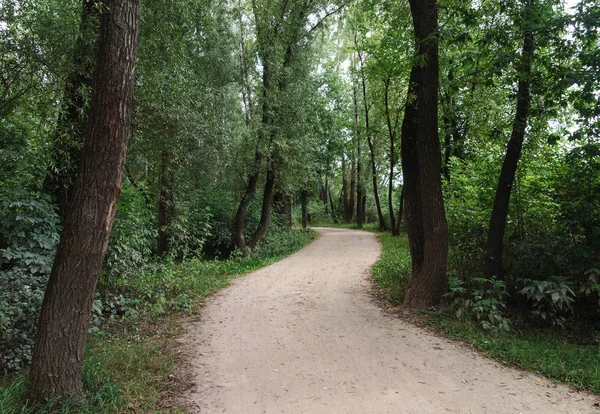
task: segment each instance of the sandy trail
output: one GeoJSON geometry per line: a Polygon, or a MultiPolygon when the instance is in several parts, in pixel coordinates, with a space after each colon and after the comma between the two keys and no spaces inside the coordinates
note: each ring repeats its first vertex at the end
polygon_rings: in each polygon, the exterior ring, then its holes
{"type": "Polygon", "coordinates": [[[594,397],[502,365],[479,355],[465,346],[436,336],[405,321],[387,315],[379,309],[370,297],[369,271],[380,253],[380,247],[375,237],[367,232],[322,228],[318,240],[299,252],[277,263],[235,280],[232,285],[210,298],[202,312],[201,321],[193,325],[182,340],[189,353],[189,366],[195,386],[188,392],[187,403],[191,413],[437,413],[596,413],[594,397]]]}

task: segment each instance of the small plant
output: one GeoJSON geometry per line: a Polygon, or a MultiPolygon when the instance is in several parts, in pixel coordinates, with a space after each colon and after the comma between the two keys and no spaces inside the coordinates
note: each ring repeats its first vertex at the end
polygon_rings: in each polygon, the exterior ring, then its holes
{"type": "Polygon", "coordinates": [[[506,306],[505,298],[507,295],[504,282],[496,279],[489,279],[476,277],[471,280],[472,284],[471,289],[467,289],[464,281],[454,278],[449,279],[449,291],[445,296],[453,300],[450,307],[456,318],[461,319],[473,320],[482,327],[487,330],[498,331],[510,331],[510,321],[504,316],[502,311],[506,306]]]}
{"type": "Polygon", "coordinates": [[[581,293],[587,296],[592,295],[596,295],[598,298],[598,304],[600,305],[600,268],[591,268],[584,273],[587,278],[586,282],[581,288],[580,293],[581,293]]]}
{"type": "Polygon", "coordinates": [[[566,279],[554,276],[549,279],[542,281],[525,279],[526,286],[518,293],[526,296],[533,306],[532,315],[545,321],[549,321],[553,325],[560,326],[564,326],[565,319],[564,315],[573,311],[571,304],[575,301],[575,294],[566,279]]]}

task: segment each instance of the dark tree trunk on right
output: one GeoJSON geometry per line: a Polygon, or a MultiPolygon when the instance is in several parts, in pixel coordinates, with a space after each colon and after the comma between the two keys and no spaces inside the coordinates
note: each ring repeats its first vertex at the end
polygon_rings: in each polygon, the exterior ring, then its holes
{"type": "Polygon", "coordinates": [[[437,9],[436,0],[409,0],[414,25],[416,44],[416,58],[412,67],[409,92],[413,92],[414,96],[410,95],[407,103],[402,133],[402,155],[405,186],[406,221],[412,260],[412,273],[407,288],[404,305],[413,308],[424,308],[438,304],[446,288],[447,280],[446,269],[447,265],[448,235],[441,184],[441,156],[438,127],[438,103],[439,73],[437,9]]]}
{"type": "MultiPolygon", "coordinates": [[[[504,237],[511,193],[514,183],[516,171],[521,154],[530,107],[530,81],[533,55],[534,51],[534,33],[531,26],[522,28],[524,39],[521,60],[517,69],[519,75],[517,98],[517,104],[511,137],[509,141],[497,188],[491,217],[486,246],[486,278],[497,277],[500,281],[504,279],[502,256],[504,237]]],[[[524,25],[532,25],[527,20],[533,18],[533,0],[527,0],[524,16],[524,25]]]]}

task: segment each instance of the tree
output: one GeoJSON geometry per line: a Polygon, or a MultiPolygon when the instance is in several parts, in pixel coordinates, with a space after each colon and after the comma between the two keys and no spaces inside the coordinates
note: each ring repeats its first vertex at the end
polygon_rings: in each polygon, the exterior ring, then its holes
{"type": "Polygon", "coordinates": [[[64,399],[82,392],[81,376],[83,357],[93,298],[115,215],[120,191],[132,114],[134,74],[138,39],[141,0],[111,0],[106,5],[101,23],[97,62],[93,80],[88,135],[85,143],[83,157],[73,196],[73,203],[66,218],[59,245],[39,317],[30,376],[30,397],[37,402],[45,402],[54,397],[64,399]]]}
{"type": "Polygon", "coordinates": [[[533,13],[533,0],[526,0],[522,25],[523,41],[521,60],[517,69],[518,77],[518,88],[515,117],[513,123],[511,137],[508,143],[505,157],[497,187],[488,233],[486,248],[486,274],[488,278],[497,277],[500,281],[504,279],[502,260],[504,237],[511,193],[514,183],[516,171],[522,150],[530,107],[530,81],[534,48],[533,13]]]}
{"type": "Polygon", "coordinates": [[[437,29],[437,9],[436,0],[410,0],[410,6],[414,26],[416,46],[415,56],[411,72],[404,120],[402,127],[402,153],[406,222],[412,261],[412,272],[407,288],[404,305],[413,308],[423,308],[437,304],[441,299],[446,286],[446,275],[448,238],[441,184],[441,171],[440,148],[438,129],[438,101],[439,71],[437,29]]]}

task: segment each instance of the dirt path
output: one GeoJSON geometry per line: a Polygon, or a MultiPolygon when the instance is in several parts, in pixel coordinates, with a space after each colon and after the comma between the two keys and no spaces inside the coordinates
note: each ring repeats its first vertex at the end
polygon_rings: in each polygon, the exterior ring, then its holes
{"type": "Polygon", "coordinates": [[[192,326],[183,341],[190,354],[190,364],[195,385],[188,393],[188,404],[192,413],[332,413],[592,413],[597,412],[593,397],[502,365],[476,354],[467,347],[435,336],[409,323],[385,314],[373,302],[369,294],[369,271],[380,253],[380,246],[372,234],[358,231],[331,229],[317,229],[321,234],[317,240],[301,251],[275,264],[236,280],[233,284],[208,300],[200,322],[192,326]]]}

